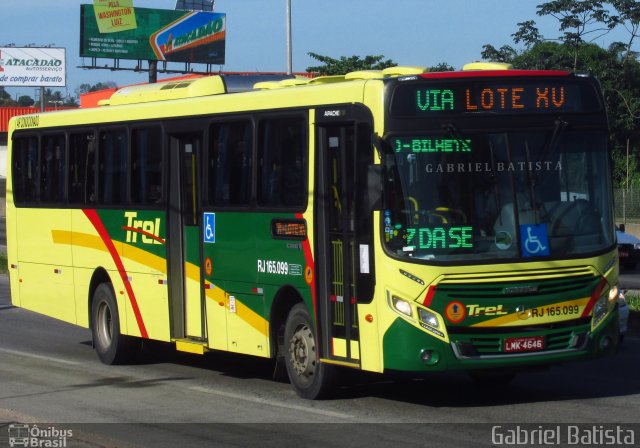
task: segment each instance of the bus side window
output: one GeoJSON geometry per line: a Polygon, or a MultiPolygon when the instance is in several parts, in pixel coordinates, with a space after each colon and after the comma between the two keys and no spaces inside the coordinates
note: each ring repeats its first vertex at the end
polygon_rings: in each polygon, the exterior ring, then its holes
{"type": "Polygon", "coordinates": [[[157,127],[151,128],[137,129],[132,132],[131,163],[131,198],[133,204],[146,205],[151,205],[163,203],[163,165],[162,146],[160,138],[161,134],[161,130],[157,127]]]}
{"type": "Polygon", "coordinates": [[[258,204],[263,206],[284,207],[300,207],[306,203],[305,171],[307,146],[306,145],[305,120],[301,117],[293,117],[291,118],[273,119],[265,120],[260,123],[259,138],[258,204]]]}
{"type": "Polygon", "coordinates": [[[64,135],[44,135],[41,141],[40,166],[40,181],[41,201],[45,203],[59,204],[65,202],[65,194],[66,144],[64,135]]]}
{"type": "Polygon", "coordinates": [[[126,200],[126,187],[127,183],[126,172],[128,146],[127,133],[123,130],[109,130],[100,133],[100,144],[98,154],[98,185],[99,203],[103,205],[112,205],[124,203],[126,200]]]}
{"type": "Polygon", "coordinates": [[[92,204],[96,202],[95,187],[95,171],[96,151],[95,137],[92,132],[85,132],[87,133],[71,134],[69,141],[69,174],[68,178],[69,202],[76,204],[92,204]]]}
{"type": "Polygon", "coordinates": [[[38,139],[33,135],[28,137],[18,137],[13,140],[12,149],[13,171],[13,183],[14,199],[17,204],[32,204],[38,202],[39,190],[39,182],[38,177],[39,173],[38,166],[38,139]]]}
{"type": "Polygon", "coordinates": [[[252,124],[248,122],[228,122],[212,124],[210,130],[211,137],[207,160],[207,181],[208,201],[209,205],[230,206],[236,206],[249,205],[251,196],[252,156],[253,147],[252,124]]]}

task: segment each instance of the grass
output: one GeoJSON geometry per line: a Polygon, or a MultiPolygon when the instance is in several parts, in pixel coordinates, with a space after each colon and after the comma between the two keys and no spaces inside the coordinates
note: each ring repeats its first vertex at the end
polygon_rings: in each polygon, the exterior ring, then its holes
{"type": "Polygon", "coordinates": [[[638,312],[640,312],[640,292],[634,291],[629,291],[625,294],[625,298],[628,305],[631,310],[638,312]]]}

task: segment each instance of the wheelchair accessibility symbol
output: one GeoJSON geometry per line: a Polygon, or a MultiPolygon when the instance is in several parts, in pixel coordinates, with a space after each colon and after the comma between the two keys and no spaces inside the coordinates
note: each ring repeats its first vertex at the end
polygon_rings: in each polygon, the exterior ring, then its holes
{"type": "Polygon", "coordinates": [[[547,226],[546,224],[533,225],[529,224],[520,225],[521,245],[522,252],[524,257],[541,256],[547,256],[550,254],[549,249],[547,226]]]}
{"type": "Polygon", "coordinates": [[[215,243],[215,213],[204,213],[204,230],[203,234],[204,238],[204,243],[215,243]]]}

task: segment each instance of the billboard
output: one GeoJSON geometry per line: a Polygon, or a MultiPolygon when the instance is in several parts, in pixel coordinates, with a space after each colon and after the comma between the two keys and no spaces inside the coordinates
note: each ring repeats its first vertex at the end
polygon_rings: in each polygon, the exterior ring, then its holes
{"type": "Polygon", "coordinates": [[[0,47],[0,86],[9,87],[64,87],[66,83],[66,49],[62,48],[38,47],[0,47]]]}
{"type": "Polygon", "coordinates": [[[225,63],[226,14],[192,11],[163,10],[144,8],[134,8],[136,28],[119,32],[100,33],[94,5],[81,5],[81,35],[80,56],[116,59],[151,60],[174,62],[203,63],[221,65],[225,63]]]}

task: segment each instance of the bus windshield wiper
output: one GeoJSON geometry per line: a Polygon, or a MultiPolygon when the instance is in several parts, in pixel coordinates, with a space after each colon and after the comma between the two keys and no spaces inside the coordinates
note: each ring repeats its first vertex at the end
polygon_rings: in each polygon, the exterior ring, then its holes
{"type": "Polygon", "coordinates": [[[549,139],[538,157],[538,161],[542,161],[547,154],[555,152],[559,144],[564,131],[569,123],[561,118],[563,117],[558,117],[554,123],[554,127],[551,135],[549,139]]]}
{"type": "Polygon", "coordinates": [[[447,122],[442,125],[442,129],[446,131],[448,135],[456,140],[458,144],[462,147],[464,151],[470,152],[471,148],[469,144],[470,140],[468,139],[464,139],[461,134],[457,127],[451,122],[447,122]]]}

